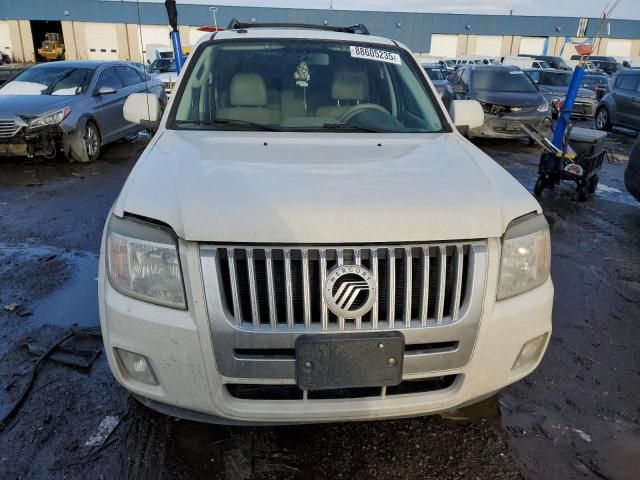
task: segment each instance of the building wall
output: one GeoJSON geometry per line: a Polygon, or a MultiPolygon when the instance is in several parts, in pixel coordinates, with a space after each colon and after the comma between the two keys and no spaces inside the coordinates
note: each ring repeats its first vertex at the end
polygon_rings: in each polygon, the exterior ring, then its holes
{"type": "MultiPolygon", "coordinates": [[[[432,35],[449,36],[455,45],[456,55],[488,54],[491,49],[492,56],[518,55],[523,37],[547,37],[546,54],[561,54],[565,45],[565,38],[578,34],[579,18],[415,13],[304,9],[295,9],[223,6],[218,8],[217,19],[219,25],[226,25],[233,17],[246,21],[308,23],[338,25],[365,23],[372,33],[397,39],[419,53],[431,52],[432,35]]],[[[32,61],[34,57],[29,20],[60,20],[62,24],[68,58],[88,59],[88,41],[85,26],[86,22],[108,23],[117,34],[117,58],[142,61],[143,55],[139,31],[165,30],[169,31],[165,7],[162,3],[141,2],[139,8],[143,26],[138,27],[138,12],[136,3],[131,1],[67,0],[0,0],[3,2],[1,16],[8,18],[14,61],[32,61]]],[[[626,20],[611,20],[609,29],[612,41],[610,47],[608,38],[603,38],[596,46],[596,54],[607,54],[609,49],[619,52],[629,50],[629,57],[640,57],[640,21],[626,20]]],[[[198,25],[214,23],[207,5],[191,5],[185,0],[178,5],[181,36],[184,46],[189,47],[197,36],[193,32],[198,25]]],[[[595,35],[598,19],[589,19],[585,36],[595,35]]],[[[161,44],[169,45],[168,37],[161,44]]],[[[448,51],[452,49],[452,43],[448,42],[448,51]]]]}

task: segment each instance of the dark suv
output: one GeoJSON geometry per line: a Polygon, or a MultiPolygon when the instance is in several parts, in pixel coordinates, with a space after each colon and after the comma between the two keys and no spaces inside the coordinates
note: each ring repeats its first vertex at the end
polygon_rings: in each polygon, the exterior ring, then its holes
{"type": "Polygon", "coordinates": [[[603,130],[608,130],[613,126],[620,126],[636,130],[640,130],[640,70],[632,69],[628,69],[617,72],[611,80],[609,86],[609,92],[602,99],[598,105],[596,112],[595,120],[596,128],[603,130]]]}
{"type": "Polygon", "coordinates": [[[640,137],[638,137],[633,148],[629,158],[629,162],[625,172],[624,181],[625,179],[625,185],[630,194],[640,201],[640,137]]]}

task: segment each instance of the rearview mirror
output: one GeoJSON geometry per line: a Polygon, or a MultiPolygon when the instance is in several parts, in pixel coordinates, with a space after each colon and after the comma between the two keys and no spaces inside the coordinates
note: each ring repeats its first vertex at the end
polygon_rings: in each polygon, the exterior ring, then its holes
{"type": "Polygon", "coordinates": [[[161,116],[161,107],[159,99],[155,94],[145,93],[135,93],[128,96],[123,108],[123,113],[125,120],[132,123],[150,127],[157,127],[161,116]]]}
{"type": "Polygon", "coordinates": [[[475,100],[455,100],[451,102],[449,110],[451,118],[457,128],[466,128],[471,129],[481,127],[484,123],[484,112],[480,103],[475,100]]]}
{"type": "Polygon", "coordinates": [[[116,93],[116,89],[112,87],[108,86],[102,86],[97,90],[96,94],[101,96],[102,95],[107,95],[114,94],[116,93]]]}

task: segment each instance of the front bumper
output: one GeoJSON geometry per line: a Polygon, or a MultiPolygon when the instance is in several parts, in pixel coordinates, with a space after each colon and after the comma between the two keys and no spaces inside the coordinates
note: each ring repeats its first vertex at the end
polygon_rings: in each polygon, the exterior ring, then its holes
{"type": "MultiPolygon", "coordinates": [[[[535,369],[544,351],[526,365],[513,369],[514,364],[525,343],[542,335],[546,346],[550,336],[553,289],[551,280],[529,292],[504,301],[495,302],[500,246],[498,239],[487,242],[486,284],[477,333],[469,359],[465,364],[446,370],[403,372],[403,381],[452,378],[444,387],[424,392],[362,398],[304,399],[290,400],[237,398],[226,385],[263,384],[290,389],[295,387],[295,380],[290,378],[230,378],[220,372],[213,346],[211,322],[225,319],[209,318],[219,314],[217,310],[213,312],[206,299],[198,244],[186,242],[179,243],[189,306],[189,311],[181,311],[149,304],[124,296],[113,289],[105,278],[103,255],[100,261],[99,288],[100,318],[106,354],[112,371],[119,383],[151,407],[171,415],[218,423],[245,424],[278,424],[327,422],[407,417],[442,412],[479,400],[522,378],[535,369]],[[114,347],[146,355],[160,384],[148,385],[129,378],[114,354],[114,347]]],[[[226,341],[233,344],[235,335],[227,333],[226,341]]]]}
{"type": "Polygon", "coordinates": [[[25,156],[30,157],[41,156],[52,157],[62,144],[63,132],[57,125],[50,127],[44,127],[35,131],[26,130],[26,127],[22,128],[19,132],[10,138],[6,139],[0,140],[0,157],[6,157],[25,156]]]}
{"type": "Polygon", "coordinates": [[[529,136],[520,128],[523,123],[530,125],[543,132],[545,132],[551,124],[550,112],[544,113],[515,114],[511,113],[498,116],[493,114],[485,113],[485,119],[484,124],[480,127],[469,130],[469,137],[499,138],[505,139],[516,138],[526,138],[529,136]]]}

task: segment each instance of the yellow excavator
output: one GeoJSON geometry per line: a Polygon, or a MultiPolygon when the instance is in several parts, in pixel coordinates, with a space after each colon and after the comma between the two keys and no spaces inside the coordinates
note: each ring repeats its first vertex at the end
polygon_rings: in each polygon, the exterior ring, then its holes
{"type": "Polygon", "coordinates": [[[45,59],[49,61],[58,60],[64,60],[65,47],[61,40],[62,40],[60,33],[45,33],[45,39],[42,43],[42,47],[38,49],[38,54],[45,59]]]}

